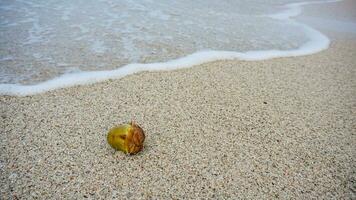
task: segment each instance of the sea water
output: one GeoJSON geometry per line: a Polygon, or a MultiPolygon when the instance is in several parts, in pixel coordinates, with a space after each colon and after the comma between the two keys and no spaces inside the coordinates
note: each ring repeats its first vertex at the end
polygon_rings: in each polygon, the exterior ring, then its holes
{"type": "Polygon", "coordinates": [[[328,47],[329,41],[327,37],[318,31],[293,19],[293,17],[299,15],[304,5],[314,3],[322,3],[331,1],[269,0],[182,0],[177,1],[155,0],[45,0],[0,0],[0,94],[17,95],[27,95],[74,85],[91,83],[112,78],[117,78],[143,70],[166,70],[187,67],[215,60],[226,59],[258,60],[286,56],[306,55],[320,51],[328,47]]]}

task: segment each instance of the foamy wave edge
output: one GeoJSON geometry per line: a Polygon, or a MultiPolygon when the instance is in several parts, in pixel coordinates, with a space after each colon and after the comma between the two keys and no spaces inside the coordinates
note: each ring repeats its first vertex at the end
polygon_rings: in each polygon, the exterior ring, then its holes
{"type": "Polygon", "coordinates": [[[170,70],[186,68],[217,60],[231,60],[235,59],[249,61],[254,61],[263,60],[281,57],[288,57],[308,55],[323,51],[329,47],[330,41],[328,37],[327,37],[317,30],[305,24],[296,21],[290,18],[300,15],[303,6],[312,4],[329,3],[338,2],[343,0],[330,0],[326,1],[320,1],[293,3],[285,5],[286,10],[276,14],[265,16],[280,20],[287,20],[301,27],[305,33],[309,37],[309,41],[305,43],[297,49],[285,51],[277,50],[251,51],[246,52],[224,51],[200,51],[184,57],[172,60],[166,62],[142,64],[138,63],[129,64],[114,70],[100,71],[91,71],[67,74],[62,75],[53,79],[34,85],[6,84],[0,84],[0,95],[21,96],[27,96],[41,93],[57,89],[80,85],[90,84],[104,81],[110,79],[116,79],[142,71],[147,71],[170,70]]]}

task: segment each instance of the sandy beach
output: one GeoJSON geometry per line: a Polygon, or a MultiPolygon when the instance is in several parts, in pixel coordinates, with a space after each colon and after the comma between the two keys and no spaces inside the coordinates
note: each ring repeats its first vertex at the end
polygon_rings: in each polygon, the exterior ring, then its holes
{"type": "Polygon", "coordinates": [[[356,190],[356,130],[355,126],[356,102],[356,34],[339,33],[326,30],[332,41],[330,48],[317,54],[307,56],[283,58],[261,61],[218,61],[176,71],[144,72],[118,79],[90,85],[67,88],[27,97],[0,96],[1,127],[0,142],[0,199],[87,199],[191,199],[200,198],[223,199],[231,198],[252,199],[354,199],[356,190]],[[106,142],[106,134],[112,126],[134,120],[146,131],[145,149],[137,155],[129,156],[113,150],[106,142]]]}

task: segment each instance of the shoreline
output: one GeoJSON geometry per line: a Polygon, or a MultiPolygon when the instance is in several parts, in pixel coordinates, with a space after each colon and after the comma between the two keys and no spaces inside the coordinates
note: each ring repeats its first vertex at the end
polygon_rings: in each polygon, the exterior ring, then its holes
{"type": "Polygon", "coordinates": [[[48,91],[80,85],[93,84],[111,79],[119,79],[129,75],[144,71],[166,71],[192,67],[206,63],[221,60],[244,60],[251,61],[266,60],[275,58],[301,56],[310,55],[328,49],[330,41],[323,33],[312,27],[295,19],[298,16],[302,13],[303,7],[313,5],[333,3],[341,2],[338,0],[325,1],[304,2],[287,4],[282,7],[286,9],[279,13],[267,16],[266,17],[272,18],[277,20],[288,21],[295,25],[299,26],[309,38],[307,42],[296,49],[284,51],[282,50],[257,50],[245,52],[225,51],[199,51],[186,56],[165,62],[157,63],[146,63],[148,64],[135,63],[129,64],[118,68],[114,70],[100,71],[87,71],[76,73],[63,74],[55,78],[33,85],[9,84],[0,84],[0,95],[19,96],[25,96],[39,94],[48,91]]]}

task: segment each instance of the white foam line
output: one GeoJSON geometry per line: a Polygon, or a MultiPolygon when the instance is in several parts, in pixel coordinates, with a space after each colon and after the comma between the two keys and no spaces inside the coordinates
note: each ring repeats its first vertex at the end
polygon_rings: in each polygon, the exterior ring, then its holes
{"type": "Polygon", "coordinates": [[[331,0],[327,1],[318,1],[287,4],[285,10],[277,14],[266,16],[280,20],[287,20],[301,27],[309,38],[309,41],[304,44],[297,49],[284,51],[280,50],[251,51],[245,52],[223,51],[203,51],[194,53],[188,56],[166,62],[145,64],[129,64],[114,70],[102,71],[93,71],[65,74],[53,79],[34,85],[6,84],[0,84],[0,95],[23,96],[32,95],[52,90],[79,85],[89,84],[107,80],[120,78],[132,74],[142,71],[173,70],[175,69],[186,68],[205,63],[218,60],[229,60],[236,59],[250,61],[263,60],[281,57],[302,56],[319,52],[328,48],[330,42],[328,38],[320,32],[304,24],[298,22],[290,18],[297,16],[301,13],[301,7],[305,5],[323,3],[337,2],[342,0],[331,0]]]}

